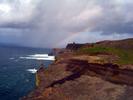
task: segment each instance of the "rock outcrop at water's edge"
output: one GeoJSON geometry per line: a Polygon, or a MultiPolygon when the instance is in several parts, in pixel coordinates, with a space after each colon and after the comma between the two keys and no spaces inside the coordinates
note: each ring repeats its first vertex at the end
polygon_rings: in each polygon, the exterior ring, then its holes
{"type": "Polygon", "coordinates": [[[110,63],[106,62],[107,63],[96,63],[100,56],[94,55],[96,56],[91,57],[88,55],[84,56],[78,55],[73,54],[73,51],[64,50],[57,56],[57,60],[47,68],[44,68],[42,64],[36,75],[36,84],[37,86],[35,90],[34,90],[26,96],[21,99],[24,100],[133,100],[133,68],[132,70],[133,65],[131,63],[130,68],[121,68],[121,66],[114,63],[110,63]],[[96,62],[94,58],[94,57],[96,57],[96,62]],[[89,59],[86,58],[88,57],[89,59]]]}

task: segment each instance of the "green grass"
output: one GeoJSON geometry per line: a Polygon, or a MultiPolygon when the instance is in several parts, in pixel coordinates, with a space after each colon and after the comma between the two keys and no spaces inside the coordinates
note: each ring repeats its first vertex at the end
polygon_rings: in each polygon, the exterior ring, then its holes
{"type": "Polygon", "coordinates": [[[115,62],[118,64],[133,64],[133,51],[131,50],[126,50],[118,48],[107,47],[101,46],[93,46],[95,47],[87,48],[82,48],[76,52],[78,53],[76,54],[94,54],[105,53],[109,54],[116,55],[119,57],[119,60],[115,62]]]}

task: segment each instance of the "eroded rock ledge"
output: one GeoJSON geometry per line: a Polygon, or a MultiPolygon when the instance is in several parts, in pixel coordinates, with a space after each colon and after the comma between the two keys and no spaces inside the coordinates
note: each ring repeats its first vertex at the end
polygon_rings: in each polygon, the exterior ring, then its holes
{"type": "Polygon", "coordinates": [[[88,61],[83,60],[67,59],[56,62],[51,65],[50,65],[48,69],[46,69],[42,66],[38,71],[36,76],[37,78],[37,88],[27,96],[22,99],[25,100],[104,100],[125,100],[124,97],[127,100],[132,100],[133,96],[130,92],[133,92],[133,70],[119,69],[119,65],[108,64],[104,64],[88,63],[88,61]]]}

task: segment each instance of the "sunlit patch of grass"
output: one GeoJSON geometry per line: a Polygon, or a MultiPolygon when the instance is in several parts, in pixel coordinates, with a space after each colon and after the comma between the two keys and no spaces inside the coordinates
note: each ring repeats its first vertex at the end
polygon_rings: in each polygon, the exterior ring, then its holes
{"type": "Polygon", "coordinates": [[[102,54],[106,53],[105,54],[117,55],[119,57],[118,61],[115,62],[118,64],[133,64],[133,51],[131,50],[126,50],[118,48],[109,47],[99,46],[93,46],[95,47],[87,48],[82,48],[76,52],[78,53],[76,54],[97,54],[104,53],[102,54]]]}

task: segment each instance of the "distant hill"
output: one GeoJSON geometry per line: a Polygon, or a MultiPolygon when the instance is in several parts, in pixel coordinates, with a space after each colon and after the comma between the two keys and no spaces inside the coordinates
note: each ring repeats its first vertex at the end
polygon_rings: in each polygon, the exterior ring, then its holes
{"type": "Polygon", "coordinates": [[[66,46],[66,49],[76,50],[82,48],[96,46],[101,46],[110,47],[114,47],[124,49],[133,49],[133,38],[128,38],[130,39],[118,40],[114,40],[110,41],[112,40],[107,40],[94,43],[87,43],[83,44],[71,43],[66,46]]]}
{"type": "Polygon", "coordinates": [[[71,43],[67,45],[66,48],[66,49],[73,50],[77,50],[81,48],[85,48],[92,47],[94,45],[91,43],[79,44],[75,43],[71,43]]]}
{"type": "Polygon", "coordinates": [[[129,38],[131,39],[118,40],[114,41],[105,41],[97,42],[96,45],[99,46],[113,47],[124,49],[130,49],[131,50],[132,49],[133,51],[133,38],[129,38]]]}

